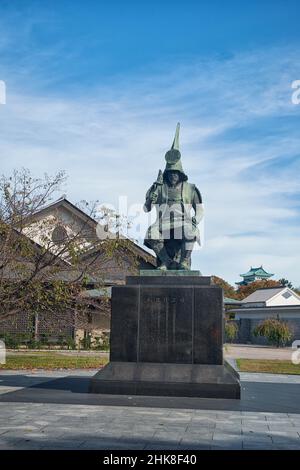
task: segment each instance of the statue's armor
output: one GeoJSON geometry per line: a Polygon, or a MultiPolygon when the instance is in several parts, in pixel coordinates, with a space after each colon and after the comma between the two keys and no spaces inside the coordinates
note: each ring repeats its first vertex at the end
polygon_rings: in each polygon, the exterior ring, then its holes
{"type": "Polygon", "coordinates": [[[152,191],[156,191],[157,198],[155,205],[158,212],[157,220],[148,228],[144,243],[150,248],[152,247],[152,241],[174,238],[183,240],[196,241],[200,244],[200,237],[198,228],[192,224],[191,210],[193,206],[196,212],[197,204],[201,204],[202,200],[198,188],[193,184],[187,183],[185,180],[174,188],[165,183],[156,188],[155,190],[151,187],[147,193],[146,198],[146,204],[149,210],[151,205],[150,198],[152,191]]]}
{"type": "Polygon", "coordinates": [[[175,229],[183,225],[184,215],[184,209],[182,193],[182,183],[174,187],[168,187],[166,184],[165,190],[167,193],[167,199],[166,203],[170,209],[169,211],[165,211],[162,217],[162,226],[164,226],[164,221],[167,226],[167,229],[175,229]]]}
{"type": "Polygon", "coordinates": [[[203,216],[202,201],[201,194],[196,186],[187,182],[188,177],[184,172],[181,162],[181,155],[179,149],[179,122],[176,128],[175,137],[171,149],[165,154],[166,166],[164,172],[160,170],[156,181],[147,192],[144,207],[144,211],[149,212],[155,205],[157,212],[157,219],[148,229],[145,237],[144,244],[155,251],[157,257],[158,269],[174,269],[185,270],[190,269],[191,263],[191,253],[196,240],[200,245],[200,233],[197,226],[203,216]],[[177,179],[178,183],[173,187],[168,172],[176,172],[179,176],[177,179]],[[192,216],[192,208],[195,214],[192,216]]]}

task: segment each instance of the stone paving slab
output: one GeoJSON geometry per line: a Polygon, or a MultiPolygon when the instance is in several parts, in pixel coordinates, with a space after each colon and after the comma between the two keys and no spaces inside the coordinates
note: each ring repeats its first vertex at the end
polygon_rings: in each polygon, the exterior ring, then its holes
{"type": "Polygon", "coordinates": [[[157,450],[170,449],[191,450],[212,449],[216,450],[233,449],[291,449],[300,450],[300,377],[278,376],[271,374],[241,374],[243,392],[241,401],[212,399],[180,398],[98,396],[94,397],[86,393],[87,380],[95,371],[39,371],[32,373],[21,371],[5,371],[0,374],[0,449],[146,449],[157,450]],[[269,386],[274,387],[271,395],[269,386]]]}

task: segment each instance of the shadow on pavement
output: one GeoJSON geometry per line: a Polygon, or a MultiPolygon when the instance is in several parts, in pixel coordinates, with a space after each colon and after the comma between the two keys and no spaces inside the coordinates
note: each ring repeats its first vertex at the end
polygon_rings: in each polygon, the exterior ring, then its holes
{"type": "Polygon", "coordinates": [[[224,440],[219,440],[205,439],[200,435],[184,439],[184,442],[180,443],[180,439],[171,436],[162,438],[160,435],[139,436],[126,436],[118,437],[103,433],[96,435],[92,433],[79,432],[61,436],[58,440],[47,435],[40,439],[32,437],[19,440],[19,442],[7,435],[0,436],[4,445],[8,449],[19,449],[64,450],[132,450],[136,449],[156,450],[160,449],[167,450],[221,450],[263,449],[267,450],[274,449],[300,449],[299,438],[283,437],[279,443],[272,443],[271,438],[267,439],[265,433],[256,432],[256,440],[247,440],[246,435],[244,442],[236,436],[229,436],[224,440]]]}
{"type": "Polygon", "coordinates": [[[176,397],[133,396],[89,394],[88,389],[90,377],[76,376],[69,376],[56,378],[20,375],[0,375],[0,385],[4,387],[26,387],[21,389],[0,394],[0,402],[18,402],[45,403],[116,406],[153,407],[164,408],[243,411],[293,413],[300,413],[300,384],[290,383],[258,382],[245,381],[241,383],[242,387],[242,393],[241,400],[176,397]]]}

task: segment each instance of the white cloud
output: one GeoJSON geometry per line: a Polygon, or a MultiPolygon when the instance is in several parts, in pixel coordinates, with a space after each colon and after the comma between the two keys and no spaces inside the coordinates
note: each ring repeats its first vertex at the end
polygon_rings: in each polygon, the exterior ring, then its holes
{"type": "MultiPolygon", "coordinates": [[[[145,192],[156,177],[158,169],[164,167],[164,153],[170,146],[177,121],[182,121],[181,142],[183,165],[192,182],[196,182],[203,194],[206,209],[205,234],[205,248],[194,255],[194,267],[199,266],[204,273],[214,273],[234,282],[240,272],[247,270],[249,265],[264,264],[267,269],[300,285],[299,265],[300,256],[296,248],[299,237],[299,207],[289,199],[299,191],[298,174],[287,158],[298,154],[300,139],[296,131],[300,107],[291,104],[291,83],[300,73],[295,51],[288,49],[274,50],[235,56],[225,61],[216,59],[177,67],[170,74],[168,64],[164,68],[126,80],[114,81],[110,87],[78,90],[75,95],[36,92],[34,77],[30,86],[32,91],[24,93],[21,83],[7,84],[7,105],[0,107],[0,153],[3,172],[8,173],[14,168],[22,166],[29,167],[36,175],[46,171],[52,173],[64,168],[69,175],[68,196],[74,202],[83,199],[97,199],[115,204],[119,195],[127,195],[130,203],[143,202],[145,192]],[[283,132],[271,132],[274,122],[283,132]]],[[[37,89],[42,89],[39,76],[37,89]]]]}

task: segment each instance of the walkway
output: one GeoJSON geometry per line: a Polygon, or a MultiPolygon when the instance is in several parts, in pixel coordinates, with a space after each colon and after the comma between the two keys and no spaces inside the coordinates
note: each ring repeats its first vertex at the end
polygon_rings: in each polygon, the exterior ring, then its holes
{"type": "Polygon", "coordinates": [[[96,371],[38,371],[30,373],[22,371],[6,371],[0,373],[0,449],[192,449],[300,449],[300,377],[265,374],[241,374],[242,388],[242,400],[153,397],[137,397],[102,395],[92,395],[87,393],[89,378],[96,371]]]}

